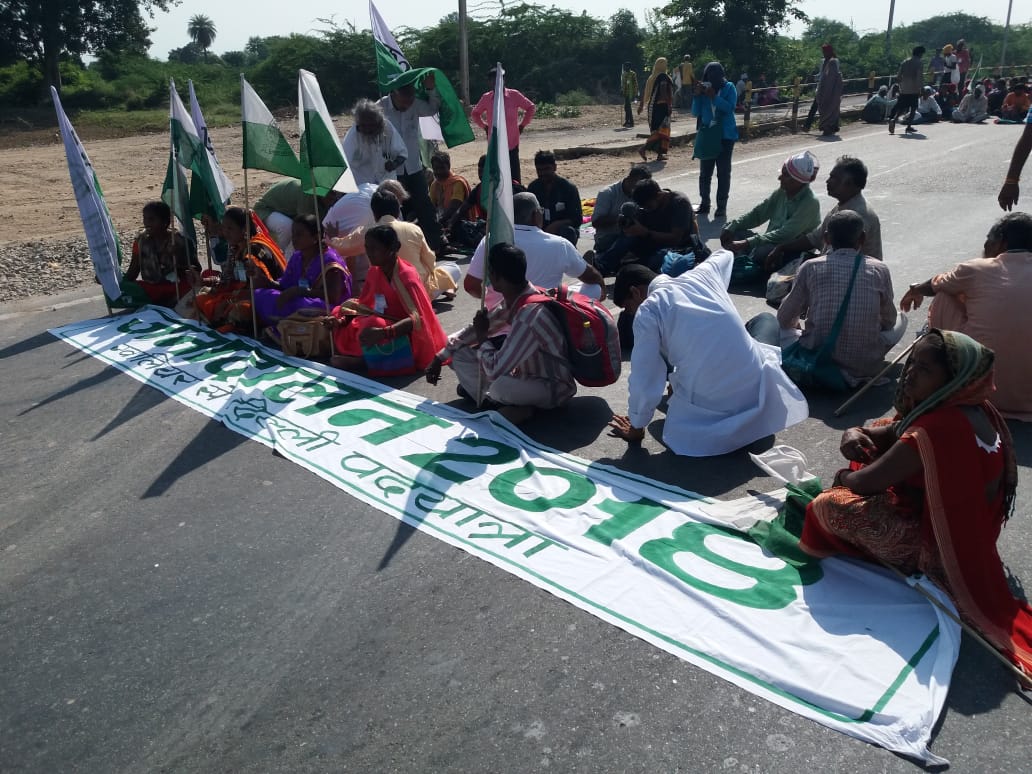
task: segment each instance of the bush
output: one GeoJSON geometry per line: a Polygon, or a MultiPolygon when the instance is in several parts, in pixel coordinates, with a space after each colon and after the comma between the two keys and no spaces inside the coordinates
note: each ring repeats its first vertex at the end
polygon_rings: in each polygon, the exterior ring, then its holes
{"type": "Polygon", "coordinates": [[[17,106],[28,106],[37,104],[43,91],[43,78],[41,73],[26,62],[22,61],[16,64],[0,69],[0,105],[17,106]]]}
{"type": "Polygon", "coordinates": [[[546,102],[539,102],[536,107],[535,116],[545,118],[575,118],[581,116],[581,111],[578,106],[570,105],[558,105],[546,102]]]}
{"type": "Polygon", "coordinates": [[[556,97],[556,104],[563,106],[568,106],[579,107],[594,104],[595,100],[582,89],[578,88],[558,95],[556,97]]]}

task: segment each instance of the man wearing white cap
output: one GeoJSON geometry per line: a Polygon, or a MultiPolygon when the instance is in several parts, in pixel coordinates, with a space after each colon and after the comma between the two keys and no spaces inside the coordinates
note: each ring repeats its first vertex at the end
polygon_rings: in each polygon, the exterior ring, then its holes
{"type": "MultiPolygon", "coordinates": [[[[765,260],[773,249],[817,228],[821,221],[820,206],[810,186],[817,176],[820,163],[810,151],[804,151],[787,158],[778,177],[780,186],[762,202],[745,214],[728,222],[720,237],[722,246],[736,254],[735,279],[742,281],[754,281],[766,276],[765,260]],[[767,228],[764,234],[757,234],[750,230],[766,223],[767,228]]],[[[782,255],[785,261],[793,259],[796,255],[782,255]]]]}

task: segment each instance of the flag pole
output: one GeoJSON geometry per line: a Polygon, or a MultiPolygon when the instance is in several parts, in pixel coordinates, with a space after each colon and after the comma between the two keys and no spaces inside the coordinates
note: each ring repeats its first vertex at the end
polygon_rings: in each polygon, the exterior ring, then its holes
{"type": "MultiPolygon", "coordinates": [[[[177,307],[180,301],[178,268],[175,253],[175,244],[174,239],[176,232],[175,219],[176,221],[175,207],[172,207],[170,221],[170,251],[172,259],[176,299],[177,307]]],[[[173,203],[179,203],[179,164],[176,146],[172,133],[171,118],[170,119],[170,151],[172,159],[173,175],[173,203]]]]}
{"type": "MultiPolygon", "coordinates": [[[[249,192],[247,168],[243,168],[244,177],[245,224],[246,254],[245,261],[251,262],[251,214],[249,200],[249,192]]],[[[259,336],[256,307],[255,294],[254,276],[252,272],[248,271],[248,280],[250,296],[252,317],[252,325],[254,333],[254,338],[257,340],[259,336]]]]}
{"type": "MultiPolygon", "coordinates": [[[[314,174],[313,172],[312,179],[312,192],[316,219],[317,221],[317,232],[320,266],[320,279],[323,289],[324,302],[327,316],[332,313],[328,295],[328,285],[326,277],[326,272],[323,239],[324,235],[319,205],[319,199],[316,188],[314,174]]],[[[336,353],[333,333],[331,329],[330,340],[330,358],[334,357],[336,353]]]]}

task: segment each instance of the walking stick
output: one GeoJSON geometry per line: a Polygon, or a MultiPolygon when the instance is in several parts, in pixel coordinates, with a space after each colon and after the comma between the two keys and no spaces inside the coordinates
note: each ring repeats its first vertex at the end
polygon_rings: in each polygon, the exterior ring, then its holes
{"type": "Polygon", "coordinates": [[[899,361],[910,354],[916,344],[920,341],[924,334],[917,338],[904,350],[895,357],[885,368],[863,385],[860,388],[857,392],[834,411],[834,416],[841,416],[847,408],[857,401],[861,397],[880,379],[886,375],[899,361]]]}
{"type": "MultiPolygon", "coordinates": [[[[249,203],[249,194],[247,168],[244,168],[245,226],[246,252],[247,256],[246,260],[250,260],[251,252],[251,244],[250,240],[251,230],[251,213],[249,203]]],[[[248,281],[251,305],[253,334],[256,341],[258,340],[259,336],[255,296],[254,276],[252,272],[248,270],[248,281]]]]}
{"type": "MultiPolygon", "coordinates": [[[[318,241],[320,265],[320,278],[323,290],[324,303],[326,308],[326,316],[332,316],[332,310],[330,304],[328,293],[328,284],[326,276],[326,271],[323,240],[324,236],[323,226],[319,206],[319,197],[316,191],[313,173],[313,185],[312,192],[316,219],[318,230],[317,237],[318,241]]],[[[332,330],[329,338],[330,358],[336,357],[334,336],[332,330]]]]}

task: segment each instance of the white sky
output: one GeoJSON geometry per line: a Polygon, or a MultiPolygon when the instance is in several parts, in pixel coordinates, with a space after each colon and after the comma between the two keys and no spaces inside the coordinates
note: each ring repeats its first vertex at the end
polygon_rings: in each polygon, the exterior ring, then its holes
{"type": "MultiPolygon", "coordinates": [[[[339,24],[350,21],[360,30],[369,28],[368,0],[346,0],[337,6],[316,0],[222,0],[216,3],[199,0],[185,0],[168,13],[158,12],[148,25],[153,26],[151,56],[163,60],[171,49],[181,47],[190,41],[186,31],[189,17],[202,13],[213,19],[218,33],[212,51],[242,50],[249,37],[314,32],[322,27],[316,19],[331,17],[339,24]]],[[[857,3],[844,3],[840,0],[803,0],[800,8],[811,17],[824,16],[850,24],[860,33],[885,29],[888,18],[889,0],[867,0],[857,3]]],[[[985,16],[1003,25],[1007,12],[1007,0],[986,0],[985,5],[973,5],[955,0],[896,0],[894,26],[912,23],[935,15],[960,12],[985,16]]],[[[423,28],[433,25],[458,5],[417,0],[379,0],[377,7],[388,25],[393,28],[404,26],[423,28]]],[[[553,5],[576,12],[586,11],[597,18],[607,18],[620,8],[635,7],[640,23],[644,21],[644,7],[657,7],[663,3],[633,3],[628,0],[539,0],[537,4],[548,6],[553,5]]],[[[1012,25],[1032,22],[1029,5],[1019,0],[1011,18],[1012,25]]],[[[467,0],[470,15],[478,15],[476,9],[499,8],[497,0],[467,0]]],[[[483,19],[491,16],[488,10],[479,14],[483,19]]],[[[801,29],[792,28],[789,32],[798,33],[801,29]]],[[[965,33],[957,30],[958,38],[965,33]]]]}

